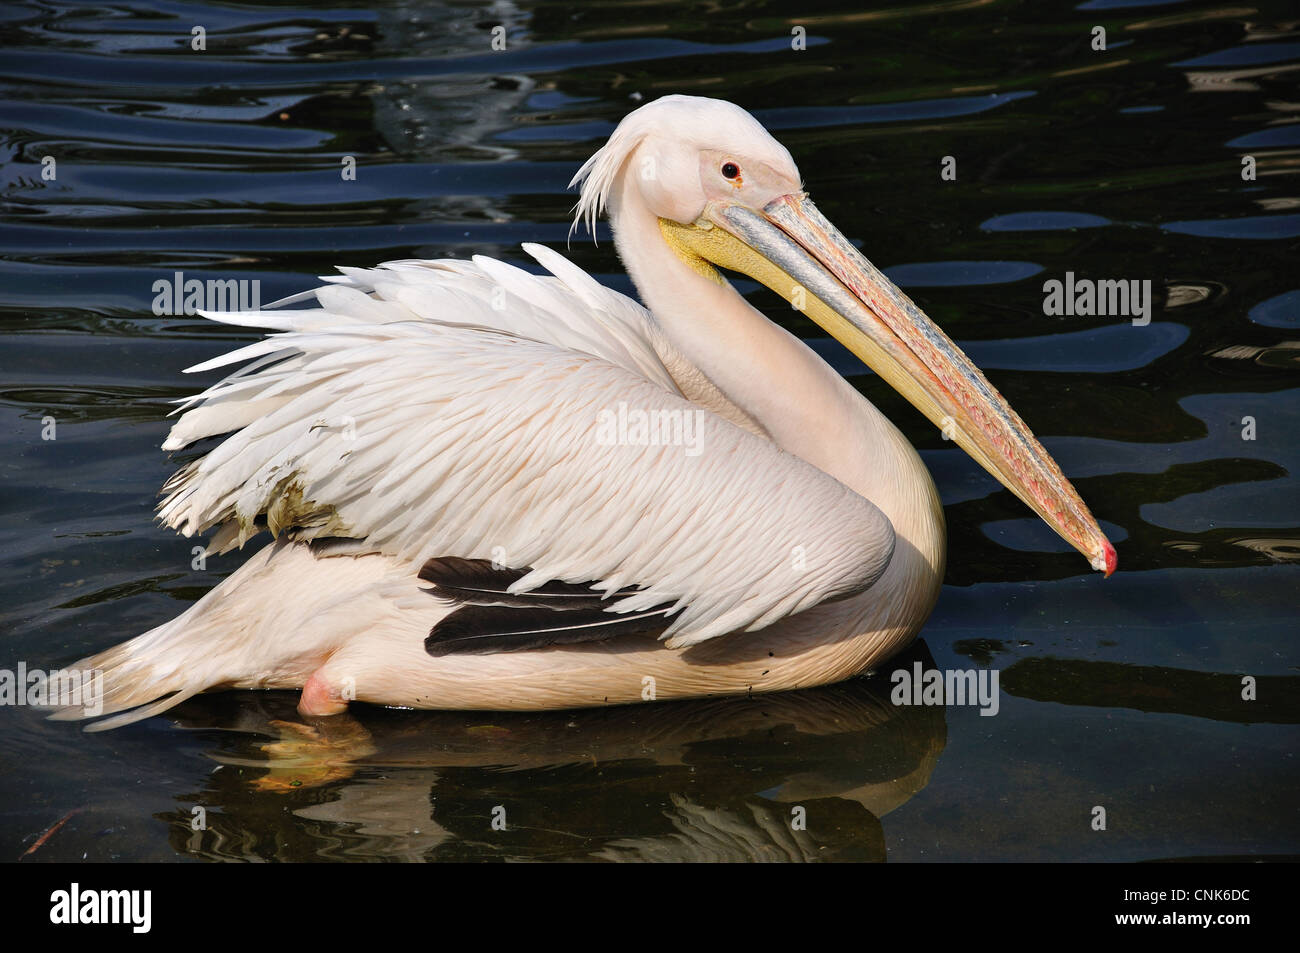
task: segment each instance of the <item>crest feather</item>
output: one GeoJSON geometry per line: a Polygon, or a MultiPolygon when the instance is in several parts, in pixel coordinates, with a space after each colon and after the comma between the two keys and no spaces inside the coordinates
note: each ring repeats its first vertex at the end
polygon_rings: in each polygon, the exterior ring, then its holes
{"type": "Polygon", "coordinates": [[[685,98],[670,96],[639,108],[625,117],[605,144],[587,160],[570,181],[568,188],[581,187],[580,197],[573,210],[574,219],[570,229],[570,236],[577,230],[579,223],[585,221],[589,233],[594,236],[596,219],[605,210],[609,196],[622,165],[650,131],[649,117],[643,115],[648,108],[669,99],[685,98]]]}
{"type": "Polygon", "coordinates": [[[582,165],[569,184],[569,188],[581,186],[580,197],[573,210],[574,216],[570,237],[584,219],[589,232],[593,234],[597,217],[605,211],[615,183],[626,161],[648,136],[654,133],[670,136],[674,141],[692,143],[702,148],[709,145],[743,147],[749,156],[794,170],[794,163],[788,152],[745,110],[729,102],[708,98],[675,94],[662,97],[639,107],[624,117],[606,143],[582,165]]]}

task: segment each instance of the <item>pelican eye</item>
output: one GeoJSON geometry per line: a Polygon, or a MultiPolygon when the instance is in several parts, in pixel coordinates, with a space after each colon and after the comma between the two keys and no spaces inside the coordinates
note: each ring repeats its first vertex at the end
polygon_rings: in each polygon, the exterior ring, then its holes
{"type": "Polygon", "coordinates": [[[736,179],[740,174],[740,168],[735,162],[725,162],[721,168],[721,174],[728,179],[736,179]]]}

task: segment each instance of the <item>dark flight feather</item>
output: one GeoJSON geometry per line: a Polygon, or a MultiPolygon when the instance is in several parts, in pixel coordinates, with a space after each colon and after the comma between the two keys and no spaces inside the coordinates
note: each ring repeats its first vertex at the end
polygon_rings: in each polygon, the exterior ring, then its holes
{"type": "MultiPolygon", "coordinates": [[[[435,595],[469,604],[561,609],[591,607],[607,598],[603,592],[590,588],[590,584],[576,584],[553,580],[527,592],[510,594],[508,587],[526,575],[531,569],[495,568],[488,560],[436,557],[426,561],[419,574],[420,579],[432,584],[435,595]]],[[[609,600],[635,593],[637,588],[625,588],[609,595],[609,600]]]]}
{"type": "Polygon", "coordinates": [[[604,611],[612,599],[638,592],[636,587],[623,588],[607,597],[589,584],[551,581],[525,593],[510,593],[508,588],[532,570],[494,567],[488,560],[438,557],[425,561],[418,578],[433,585],[430,593],[462,604],[434,626],[425,641],[426,651],[435,656],[458,654],[492,654],[598,641],[629,634],[660,634],[668,627],[667,605],[623,614],[604,611]]]}
{"type": "Polygon", "coordinates": [[[460,607],[435,624],[425,641],[426,651],[431,655],[473,654],[478,655],[531,650],[553,646],[605,640],[617,636],[635,634],[660,634],[669,624],[666,605],[643,611],[620,614],[605,611],[598,606],[586,605],[580,608],[556,609],[532,606],[467,604],[460,607]]]}

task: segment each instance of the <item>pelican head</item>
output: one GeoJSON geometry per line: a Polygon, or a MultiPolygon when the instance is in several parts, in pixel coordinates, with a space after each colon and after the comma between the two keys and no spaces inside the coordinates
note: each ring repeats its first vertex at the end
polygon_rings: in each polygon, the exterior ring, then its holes
{"type": "Polygon", "coordinates": [[[802,188],[802,179],[789,152],[743,109],[721,100],[669,95],[640,107],[625,117],[604,147],[583,166],[571,184],[583,184],[575,220],[591,223],[607,206],[617,236],[620,212],[633,189],[637,203],[655,217],[663,245],[696,272],[722,283],[716,267],[736,271],[759,281],[799,308],[872,368],[1091,562],[1092,567],[1109,575],[1116,567],[1115,551],[1071,483],[1021,419],[956,344],[824,218],[802,188]]]}

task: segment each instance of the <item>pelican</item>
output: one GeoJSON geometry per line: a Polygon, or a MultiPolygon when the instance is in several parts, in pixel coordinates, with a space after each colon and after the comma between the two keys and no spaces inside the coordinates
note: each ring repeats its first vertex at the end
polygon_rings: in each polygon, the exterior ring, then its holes
{"type": "MultiPolygon", "coordinates": [[[[392,261],[371,269],[343,268],[323,286],[254,312],[204,314],[213,320],[279,332],[187,370],[242,366],[182,405],[163,450],[227,435],[164,485],[159,520],[187,536],[216,529],[205,551],[222,554],[269,530],[272,540],[178,618],[77,664],[102,678],[102,730],[152,716],[206,689],[301,689],[299,711],[310,717],[342,712],[351,701],[432,709],[550,709],[786,690],[834,682],[875,667],[916,637],[937,599],[945,562],[945,527],[936,487],[915,450],[878,410],[800,340],[750,306],[717,269],[748,274],[796,306],[871,367],[1107,576],[1115,569],[1115,552],[1077,492],[1023,422],[960,349],[822,216],[805,192],[792,155],[743,109],[721,100],[669,95],[633,110],[571,182],[581,187],[573,225],[607,212],[617,250],[645,306],[602,286],[555,251],[529,243],[522,247],[548,274],[541,277],[494,259],[392,261]]],[[[62,709],[54,717],[85,718],[82,709],[62,709]]]]}

